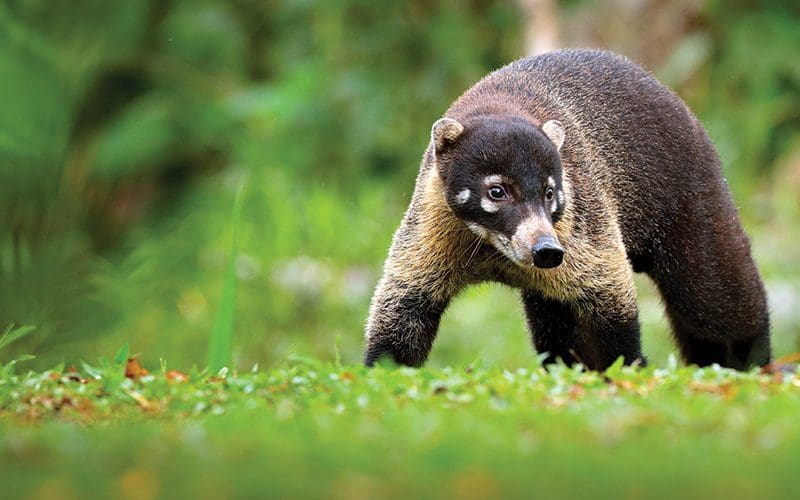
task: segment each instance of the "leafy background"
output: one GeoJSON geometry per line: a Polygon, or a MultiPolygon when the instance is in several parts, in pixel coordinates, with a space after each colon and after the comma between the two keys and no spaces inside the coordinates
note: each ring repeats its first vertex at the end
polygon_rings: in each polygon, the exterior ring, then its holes
{"type": "MultiPolygon", "coordinates": [[[[270,365],[294,353],[358,362],[368,301],[392,235],[412,191],[415,172],[432,123],[460,93],[487,72],[527,53],[523,41],[529,21],[521,3],[486,0],[431,2],[192,0],[58,3],[34,0],[7,0],[0,5],[0,275],[0,330],[10,323],[37,327],[31,334],[0,351],[3,361],[31,352],[39,368],[112,354],[124,341],[151,361],[163,356],[174,366],[200,365],[225,302],[226,280],[233,272],[235,293],[233,358],[235,366],[270,365]],[[231,216],[238,190],[242,192],[241,216],[231,216]],[[234,223],[239,226],[235,253],[231,242],[234,223]]],[[[559,45],[607,47],[645,65],[686,100],[708,128],[719,149],[770,294],[776,354],[800,349],[800,197],[800,66],[796,62],[800,16],[795,1],[572,1],[555,3],[559,45]]],[[[448,312],[430,362],[434,366],[480,362],[489,365],[524,366],[533,358],[515,295],[502,287],[487,285],[467,291],[448,312]]],[[[655,364],[664,364],[672,348],[662,308],[649,282],[639,280],[646,350],[655,364]]]]}

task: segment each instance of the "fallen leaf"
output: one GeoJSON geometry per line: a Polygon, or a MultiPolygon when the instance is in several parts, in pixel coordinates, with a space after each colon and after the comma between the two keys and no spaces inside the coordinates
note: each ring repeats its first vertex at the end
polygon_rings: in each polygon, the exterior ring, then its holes
{"type": "Polygon", "coordinates": [[[794,363],[800,363],[800,352],[796,352],[781,357],[774,361],[777,363],[787,364],[794,363]]]}
{"type": "Polygon", "coordinates": [[[613,383],[619,388],[629,391],[633,391],[635,388],[635,384],[632,382],[628,380],[614,380],[613,383]]]}
{"type": "Polygon", "coordinates": [[[167,380],[171,382],[175,382],[182,383],[189,381],[189,376],[177,370],[168,370],[165,375],[167,380]]]}
{"type": "Polygon", "coordinates": [[[800,352],[796,352],[781,357],[766,365],[761,368],[761,373],[766,374],[775,374],[779,373],[786,374],[794,374],[797,370],[797,364],[800,363],[800,352]]]}
{"type": "Polygon", "coordinates": [[[142,376],[149,374],[148,370],[141,366],[141,365],[136,357],[129,357],[127,361],[125,372],[125,377],[133,379],[137,379],[142,376]]]}
{"type": "Polygon", "coordinates": [[[569,389],[568,394],[572,400],[576,400],[583,396],[586,392],[584,387],[577,384],[573,384],[569,389]]]}
{"type": "Polygon", "coordinates": [[[688,386],[695,391],[723,396],[725,399],[730,399],[738,394],[739,390],[731,381],[725,381],[721,383],[716,383],[693,381],[688,386]]]}

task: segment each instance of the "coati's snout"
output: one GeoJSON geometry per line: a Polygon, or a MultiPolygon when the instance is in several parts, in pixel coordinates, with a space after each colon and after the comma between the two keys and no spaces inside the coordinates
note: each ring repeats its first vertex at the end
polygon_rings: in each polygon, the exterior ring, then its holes
{"type": "Polygon", "coordinates": [[[557,267],[563,261],[564,249],[554,237],[549,235],[545,235],[537,239],[532,248],[533,260],[534,266],[541,268],[550,268],[557,267]]]}
{"type": "Polygon", "coordinates": [[[505,250],[501,247],[497,247],[501,252],[506,254],[512,261],[521,266],[533,266],[543,269],[555,268],[563,262],[565,251],[557,237],[549,217],[542,212],[533,212],[519,222],[509,240],[509,245],[505,250]]]}

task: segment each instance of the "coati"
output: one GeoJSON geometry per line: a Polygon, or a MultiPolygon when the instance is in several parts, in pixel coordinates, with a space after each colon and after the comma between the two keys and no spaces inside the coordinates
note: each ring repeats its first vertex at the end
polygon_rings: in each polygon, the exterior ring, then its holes
{"type": "Polygon", "coordinates": [[[622,355],[626,364],[643,363],[633,271],[646,273],[657,285],[684,361],[702,366],[714,363],[742,370],[770,362],[769,319],[765,291],[720,166],[720,160],[704,128],[680,99],[640,67],[620,56],[597,50],[564,50],[518,60],[486,76],[454,102],[442,118],[433,124],[430,143],[424,154],[411,203],[395,236],[371,305],[366,330],[365,364],[371,366],[384,354],[405,365],[421,366],[430,352],[442,314],[451,299],[466,286],[489,280],[519,288],[534,346],[551,363],[560,358],[568,364],[579,362],[591,369],[603,370],[622,355]]]}

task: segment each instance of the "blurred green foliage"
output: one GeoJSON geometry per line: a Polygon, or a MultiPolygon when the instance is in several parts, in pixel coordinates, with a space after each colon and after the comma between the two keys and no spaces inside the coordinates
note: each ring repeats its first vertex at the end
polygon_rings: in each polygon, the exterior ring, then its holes
{"type": "Polygon", "coordinates": [[[717,0],[708,3],[706,14],[709,34],[712,42],[710,61],[692,84],[697,88],[686,88],[687,94],[720,148],[731,181],[749,195],[760,183],[751,180],[770,174],[778,160],[796,148],[800,129],[800,68],[791,55],[792,47],[800,47],[800,8],[796,2],[725,2],[717,0]]]}
{"type": "MultiPolygon", "coordinates": [[[[164,356],[177,365],[202,361],[222,295],[230,253],[230,214],[236,189],[247,179],[235,267],[238,282],[233,355],[236,363],[271,362],[297,350],[331,358],[336,348],[350,361],[358,360],[364,316],[389,240],[413,188],[414,175],[432,123],[458,94],[487,72],[522,55],[523,18],[516,4],[490,0],[423,2],[200,0],[85,2],[61,5],[43,1],[7,1],[0,5],[0,279],[0,329],[11,323],[37,325],[37,330],[2,354],[35,353],[44,366],[63,359],[93,359],[129,339],[132,351],[164,356]]],[[[797,10],[791,3],[708,2],[665,64],[663,77],[688,99],[718,143],[751,229],[768,228],[773,235],[797,228],[800,211],[787,179],[800,178],[797,156],[800,121],[797,10]]],[[[446,318],[434,363],[476,357],[519,364],[532,357],[513,295],[494,286],[469,292],[446,318]]],[[[778,251],[786,239],[755,240],[756,252],[769,274],[783,277],[789,305],[798,300],[797,272],[786,274],[786,267],[799,261],[797,250],[778,251]]],[[[790,344],[796,340],[800,319],[792,312],[776,325],[790,344]]],[[[645,317],[659,336],[654,345],[668,346],[665,322],[645,317]]],[[[564,2],[561,28],[569,33],[571,9],[593,2],[564,2]]],[[[643,310],[657,299],[644,295],[643,310]]]]}

